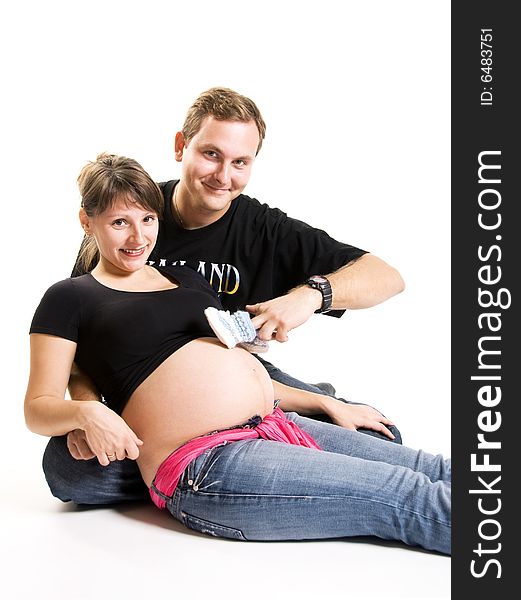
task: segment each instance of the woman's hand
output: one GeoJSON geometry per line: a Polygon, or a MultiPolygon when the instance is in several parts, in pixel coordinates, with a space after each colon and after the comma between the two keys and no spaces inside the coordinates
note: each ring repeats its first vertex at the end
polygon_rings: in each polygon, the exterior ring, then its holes
{"type": "Polygon", "coordinates": [[[85,408],[84,415],[85,420],[81,428],[68,433],[67,444],[72,456],[77,459],[89,459],[96,456],[101,466],[107,466],[110,462],[127,458],[135,460],[139,455],[139,448],[143,443],[121,417],[112,410],[99,402],[89,402],[84,404],[85,408]]]}
{"type": "Polygon", "coordinates": [[[347,404],[337,400],[333,400],[324,407],[325,412],[329,415],[334,423],[347,429],[356,430],[362,428],[373,430],[378,432],[392,439],[396,438],[386,426],[395,424],[385,417],[375,409],[366,405],[347,404]]]}
{"type": "Polygon", "coordinates": [[[41,435],[51,436],[62,435],[72,431],[77,432],[68,437],[68,446],[73,458],[84,459],[96,457],[101,465],[106,466],[112,461],[126,458],[137,459],[139,455],[139,448],[143,443],[120,416],[97,400],[87,399],[98,394],[82,394],[78,399],[66,400],[65,395],[77,346],[76,342],[51,335],[34,333],[30,335],[31,343],[31,370],[24,405],[26,423],[29,429],[41,435]]]}

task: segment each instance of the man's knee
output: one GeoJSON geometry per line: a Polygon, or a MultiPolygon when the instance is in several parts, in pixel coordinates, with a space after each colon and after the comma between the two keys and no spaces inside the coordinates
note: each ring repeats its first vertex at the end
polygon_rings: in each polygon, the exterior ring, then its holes
{"type": "Polygon", "coordinates": [[[71,459],[74,460],[68,450],[66,443],[66,435],[59,437],[52,437],[49,441],[45,449],[42,461],[42,465],[45,477],[52,494],[64,502],[72,501],[70,483],[67,474],[68,470],[67,465],[71,459]]]}
{"type": "Polygon", "coordinates": [[[53,495],[65,502],[71,501],[77,504],[88,505],[104,505],[146,499],[148,490],[143,482],[135,461],[128,460],[115,462],[106,467],[101,466],[96,458],[87,461],[74,459],[67,448],[66,436],[52,437],[45,450],[42,463],[46,480],[53,495]]]}

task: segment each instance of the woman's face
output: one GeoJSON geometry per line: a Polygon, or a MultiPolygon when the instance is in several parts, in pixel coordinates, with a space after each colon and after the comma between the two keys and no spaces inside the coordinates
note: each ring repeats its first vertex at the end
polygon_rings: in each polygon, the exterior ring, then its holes
{"type": "Polygon", "coordinates": [[[95,217],[88,217],[85,213],[79,216],[85,231],[95,237],[100,253],[100,261],[103,266],[111,271],[130,273],[141,269],[145,264],[156,242],[158,231],[158,214],[144,208],[135,202],[123,198],[117,199],[112,207],[95,217]]]}

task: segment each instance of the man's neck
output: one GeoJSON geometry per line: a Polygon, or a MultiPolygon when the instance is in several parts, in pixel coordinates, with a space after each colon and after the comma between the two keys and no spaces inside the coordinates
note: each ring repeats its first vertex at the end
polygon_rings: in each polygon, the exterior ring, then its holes
{"type": "Polygon", "coordinates": [[[197,202],[192,199],[180,180],[173,189],[172,198],[172,211],[175,219],[182,228],[188,230],[193,230],[206,227],[214,223],[224,216],[231,206],[221,211],[214,211],[199,209],[197,207],[197,202]]]}

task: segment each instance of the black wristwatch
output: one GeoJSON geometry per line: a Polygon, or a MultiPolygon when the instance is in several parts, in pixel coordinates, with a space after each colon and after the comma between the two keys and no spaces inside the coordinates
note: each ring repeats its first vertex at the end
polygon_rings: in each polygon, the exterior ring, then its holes
{"type": "Polygon", "coordinates": [[[314,313],[323,313],[328,311],[331,309],[332,301],[332,290],[331,285],[329,281],[326,277],[319,275],[314,275],[307,279],[305,283],[312,288],[320,291],[322,295],[322,306],[314,313]]]}

